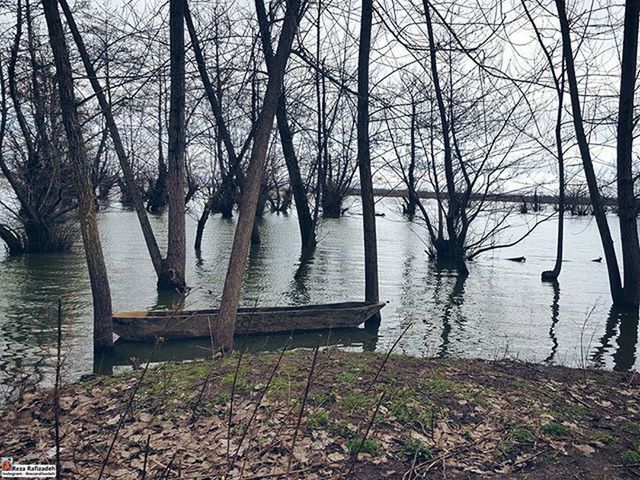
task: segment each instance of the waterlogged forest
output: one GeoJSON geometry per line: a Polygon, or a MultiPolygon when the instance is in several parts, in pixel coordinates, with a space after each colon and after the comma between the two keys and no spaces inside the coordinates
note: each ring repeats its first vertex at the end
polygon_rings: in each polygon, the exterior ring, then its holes
{"type": "Polygon", "coordinates": [[[51,478],[139,479],[204,478],[635,478],[640,474],[640,437],[638,333],[640,274],[636,84],[640,3],[572,0],[381,0],[129,1],[11,0],[0,3],[0,243],[0,414],[2,477],[12,478],[19,469],[46,465],[51,478]]]}

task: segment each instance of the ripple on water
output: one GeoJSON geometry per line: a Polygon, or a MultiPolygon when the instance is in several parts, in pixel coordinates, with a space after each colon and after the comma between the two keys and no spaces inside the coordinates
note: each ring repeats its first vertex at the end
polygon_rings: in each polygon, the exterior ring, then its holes
{"type": "MultiPolygon", "coordinates": [[[[400,218],[400,201],[386,198],[377,204],[387,215],[377,218],[381,299],[388,301],[378,335],[359,338],[350,334],[341,343],[350,349],[387,349],[410,322],[412,326],[399,345],[399,351],[414,355],[462,356],[492,358],[511,356],[533,361],[623,369],[637,368],[636,351],[638,320],[610,309],[605,265],[590,260],[601,256],[596,227],[589,219],[566,219],[566,256],[559,288],[539,281],[540,272],[553,266],[555,246],[555,224],[551,221],[544,223],[520,245],[486,254],[470,264],[470,276],[461,281],[453,272],[436,268],[425,256],[425,230],[400,218]],[[508,262],[505,258],[526,255],[525,263],[508,262]]],[[[0,261],[0,384],[5,385],[24,372],[36,381],[50,377],[57,297],[64,301],[65,375],[74,379],[93,370],[91,300],[84,258],[79,247],[66,254],[6,257],[0,261]]],[[[364,289],[361,217],[357,215],[322,222],[318,236],[319,243],[312,261],[296,280],[300,249],[296,217],[266,213],[260,225],[263,243],[251,249],[243,293],[243,304],[298,304],[331,302],[361,298],[364,289]]],[[[176,296],[156,292],[154,275],[134,213],[115,209],[100,214],[100,226],[110,280],[115,311],[171,306],[176,296]]],[[[213,216],[207,225],[200,256],[188,251],[188,284],[195,288],[187,302],[194,308],[215,306],[219,302],[236,221],[213,216]]],[[[201,353],[202,347],[188,342],[172,346],[166,358],[188,358],[201,353]]],[[[144,352],[144,346],[124,347],[105,363],[126,363],[130,352],[144,352]]],[[[166,230],[164,216],[150,217],[162,243],[166,230]]],[[[265,348],[276,340],[264,338],[251,342],[252,348],[265,348]]],[[[188,245],[193,245],[194,221],[188,216],[188,245]]],[[[524,227],[515,227],[512,234],[515,238],[524,227]]],[[[517,215],[511,224],[525,223],[517,215]]],[[[354,201],[349,212],[360,210],[354,201]]]]}

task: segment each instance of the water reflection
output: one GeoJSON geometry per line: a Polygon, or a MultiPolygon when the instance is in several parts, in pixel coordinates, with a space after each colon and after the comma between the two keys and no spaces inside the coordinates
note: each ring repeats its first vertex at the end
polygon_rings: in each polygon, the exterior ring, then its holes
{"type": "MultiPolygon", "coordinates": [[[[347,328],[336,330],[327,330],[305,333],[258,335],[249,335],[237,336],[235,340],[235,347],[246,352],[269,351],[280,351],[289,342],[289,349],[314,348],[319,344],[323,347],[335,346],[349,349],[371,351],[375,350],[377,344],[378,334],[375,330],[360,328],[347,328]]],[[[112,353],[96,359],[96,373],[111,373],[115,367],[137,365],[152,360],[153,362],[184,361],[211,358],[211,342],[209,338],[167,341],[156,348],[152,343],[132,342],[121,340],[115,342],[112,353]]]]}
{"type": "MultiPolygon", "coordinates": [[[[572,246],[563,265],[562,289],[541,283],[539,275],[554,259],[556,226],[552,220],[541,225],[518,247],[486,254],[469,265],[471,272],[466,281],[428,261],[424,248],[425,231],[401,218],[401,204],[394,199],[383,199],[376,206],[387,215],[377,218],[380,289],[381,299],[390,303],[382,310],[383,319],[376,336],[352,343],[347,348],[386,350],[408,325],[412,325],[397,350],[415,356],[456,356],[494,358],[503,356],[505,351],[523,360],[581,366],[585,358],[595,366],[618,369],[637,368],[638,319],[625,313],[610,311],[606,265],[590,261],[602,255],[596,225],[589,219],[567,218],[566,232],[572,246]],[[508,262],[504,259],[524,254],[528,255],[525,263],[508,262]],[[586,323],[585,311],[593,311],[586,323]]],[[[18,258],[0,257],[0,385],[22,370],[36,381],[52,372],[53,322],[57,297],[63,296],[64,312],[65,378],[70,380],[93,370],[91,296],[84,257],[79,247],[65,255],[31,255],[18,258]]],[[[361,215],[323,221],[318,236],[318,244],[308,261],[301,260],[297,218],[266,213],[260,224],[262,244],[251,249],[242,295],[242,305],[299,305],[363,299],[364,292],[364,266],[361,215]]],[[[173,309],[181,297],[176,293],[157,292],[154,272],[134,212],[108,208],[100,212],[100,227],[110,280],[115,311],[150,309],[173,309]]],[[[187,308],[217,308],[221,296],[236,220],[212,216],[205,229],[200,255],[187,248],[187,283],[192,289],[186,301],[187,308]]],[[[163,249],[167,231],[166,215],[154,215],[150,219],[163,249]]],[[[513,237],[521,235],[518,225],[528,219],[515,214],[511,220],[513,237]]],[[[187,217],[187,244],[192,247],[196,221],[187,217]]],[[[183,345],[185,354],[192,355],[195,346],[183,345]]],[[[109,361],[96,358],[98,368],[109,361]]]]}
{"type": "Polygon", "coordinates": [[[155,304],[149,309],[154,310],[172,310],[170,311],[178,310],[183,308],[185,303],[185,297],[176,290],[157,290],[157,298],[155,304]]]}
{"type": "Polygon", "coordinates": [[[78,341],[70,333],[77,328],[82,328],[88,321],[83,314],[84,296],[89,284],[84,277],[84,266],[83,259],[77,259],[75,255],[55,254],[35,254],[8,258],[2,264],[3,270],[0,276],[0,290],[3,294],[0,298],[0,311],[2,315],[0,322],[0,385],[6,386],[26,380],[30,383],[39,383],[50,368],[46,366],[47,360],[53,355],[51,351],[55,343],[56,306],[58,297],[62,298],[65,305],[65,314],[62,334],[67,338],[67,348],[78,347],[78,341]]]}
{"type": "Polygon", "coordinates": [[[618,332],[616,340],[618,347],[613,354],[613,370],[618,371],[626,371],[632,368],[636,361],[636,352],[638,340],[638,312],[634,310],[612,307],[606,324],[605,333],[600,339],[600,345],[596,347],[591,357],[592,363],[598,367],[605,367],[605,354],[612,349],[612,341],[618,332]]]}
{"type": "Polygon", "coordinates": [[[547,363],[552,363],[557,352],[559,344],[556,332],[556,326],[559,320],[559,310],[560,289],[558,281],[553,281],[551,285],[553,289],[553,298],[551,306],[551,325],[549,331],[549,337],[551,340],[552,344],[551,353],[543,360],[547,363]]]}
{"type": "MultiPolygon", "coordinates": [[[[446,299],[442,307],[442,311],[441,318],[442,322],[441,341],[437,354],[438,357],[443,358],[450,355],[450,337],[452,329],[452,320],[456,325],[461,327],[464,323],[464,318],[459,311],[464,302],[464,289],[467,276],[455,276],[455,282],[451,291],[447,294],[446,299]]],[[[442,286],[442,278],[449,278],[456,273],[454,271],[438,269],[436,275],[438,278],[437,282],[435,302],[438,303],[438,295],[442,286]]]]}
{"type": "Polygon", "coordinates": [[[626,371],[632,368],[636,361],[636,353],[638,341],[638,324],[639,320],[637,311],[627,312],[620,313],[620,331],[617,339],[618,349],[613,355],[614,363],[614,370],[619,371],[626,371]]]}

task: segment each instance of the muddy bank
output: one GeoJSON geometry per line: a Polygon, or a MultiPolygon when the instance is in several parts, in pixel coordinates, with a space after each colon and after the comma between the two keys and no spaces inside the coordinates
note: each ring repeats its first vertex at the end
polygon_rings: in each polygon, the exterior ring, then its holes
{"type": "MultiPolygon", "coordinates": [[[[116,377],[91,378],[63,388],[60,397],[62,479],[97,478],[104,462],[103,479],[176,478],[284,478],[288,469],[290,478],[485,478],[490,477],[548,479],[581,478],[637,478],[640,473],[640,378],[634,373],[624,374],[510,362],[421,359],[392,355],[385,364],[385,356],[371,353],[347,353],[332,349],[319,352],[314,365],[312,351],[285,352],[278,365],[279,353],[234,355],[209,361],[162,365],[116,377]]],[[[53,392],[23,392],[21,400],[0,407],[0,452],[22,463],[55,462],[53,392]]]]}

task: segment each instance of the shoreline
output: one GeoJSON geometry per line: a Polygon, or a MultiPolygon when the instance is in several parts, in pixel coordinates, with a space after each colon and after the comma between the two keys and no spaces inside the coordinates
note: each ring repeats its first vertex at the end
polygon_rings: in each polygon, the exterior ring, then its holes
{"type": "MultiPolygon", "coordinates": [[[[118,429],[103,479],[139,478],[145,468],[149,479],[164,470],[168,478],[283,478],[290,462],[290,478],[449,478],[499,477],[508,478],[636,478],[640,471],[640,376],[635,372],[620,373],[505,361],[454,359],[437,360],[372,353],[352,353],[331,349],[320,351],[314,364],[312,351],[297,350],[280,353],[235,354],[211,360],[164,364],[114,377],[96,377],[63,386],[60,396],[62,478],[94,478],[118,429]]],[[[21,401],[0,406],[1,451],[23,463],[53,463],[54,400],[50,390],[24,392],[21,401]]]]}
{"type": "MultiPolygon", "coordinates": [[[[472,195],[472,200],[483,198],[488,201],[521,204],[523,199],[529,204],[534,203],[534,193],[526,192],[528,193],[502,194],[472,195]]],[[[401,188],[394,189],[378,188],[374,188],[374,196],[377,198],[384,197],[395,198],[408,198],[408,190],[401,188]]],[[[558,201],[557,195],[540,194],[538,197],[538,203],[542,205],[557,205],[558,201]]],[[[576,205],[585,206],[591,206],[591,199],[587,196],[581,196],[576,198],[570,198],[576,205]]],[[[420,190],[415,194],[422,199],[437,199],[437,194],[432,191],[420,190]]],[[[617,199],[608,196],[602,198],[605,206],[609,207],[613,207],[617,206],[617,199]]],[[[348,192],[348,196],[361,196],[360,188],[351,188],[348,192]]]]}

